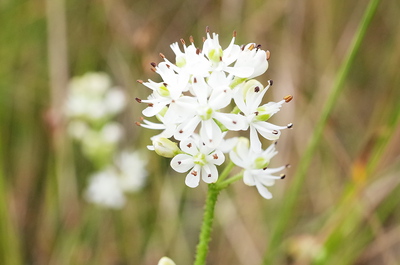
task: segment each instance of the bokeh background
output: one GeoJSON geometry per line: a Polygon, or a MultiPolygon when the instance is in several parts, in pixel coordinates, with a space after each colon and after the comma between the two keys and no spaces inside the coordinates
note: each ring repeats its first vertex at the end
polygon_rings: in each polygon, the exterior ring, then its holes
{"type": "MultiPolygon", "coordinates": [[[[46,1],[0,0],[0,264],[156,264],[162,256],[168,255],[179,265],[192,263],[201,220],[206,187],[191,189],[184,185],[184,175],[174,173],[169,167],[169,161],[148,151],[148,178],[144,188],[130,195],[123,210],[107,210],[86,202],[82,195],[93,168],[66,134],[62,108],[70,78],[94,71],[106,72],[129,96],[128,108],[118,119],[127,131],[122,145],[143,150],[154,133],[136,126],[144,106],[135,102],[134,97],[146,98],[150,91],[135,80],[158,79],[150,70],[150,62],[160,62],[159,52],[174,60],[169,44],[193,36],[197,46],[201,46],[206,26],[219,34],[222,47],[228,45],[234,29],[238,32],[237,43],[257,42],[271,52],[270,67],[259,81],[275,80],[265,100],[278,100],[290,93],[295,99],[272,119],[277,124],[294,123],[294,128],[283,132],[278,145],[279,154],[272,163],[276,166],[291,163],[286,179],[278,182],[271,189],[273,200],[264,200],[254,188],[237,182],[221,193],[216,210],[216,216],[208,260],[210,264],[261,264],[268,252],[271,236],[281,217],[280,210],[288,197],[294,175],[337,77],[338,72],[368,3],[364,0],[349,1],[319,0],[288,1],[232,0],[206,1],[50,0],[46,1]]],[[[271,264],[400,264],[400,258],[400,45],[400,1],[388,0],[380,2],[326,126],[295,200],[283,232],[274,243],[275,252],[271,264]]]]}

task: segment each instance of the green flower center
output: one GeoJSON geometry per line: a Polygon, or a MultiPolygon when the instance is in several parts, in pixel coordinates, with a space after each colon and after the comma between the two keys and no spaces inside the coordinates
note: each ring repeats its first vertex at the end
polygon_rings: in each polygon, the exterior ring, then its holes
{"type": "Polygon", "coordinates": [[[257,157],[254,161],[254,168],[257,169],[261,169],[267,167],[269,165],[269,161],[267,160],[263,157],[257,157]]]}
{"type": "Polygon", "coordinates": [[[168,88],[164,85],[162,85],[158,88],[158,92],[161,96],[166,97],[170,96],[170,92],[168,88]]]}
{"type": "Polygon", "coordinates": [[[223,50],[220,48],[218,49],[214,49],[210,50],[209,54],[208,52],[208,57],[211,61],[216,63],[220,62],[223,54],[223,50]]]}
{"type": "Polygon", "coordinates": [[[193,155],[194,161],[194,163],[200,165],[200,166],[204,166],[206,163],[206,155],[202,153],[200,153],[196,154],[194,157],[193,155]]]}

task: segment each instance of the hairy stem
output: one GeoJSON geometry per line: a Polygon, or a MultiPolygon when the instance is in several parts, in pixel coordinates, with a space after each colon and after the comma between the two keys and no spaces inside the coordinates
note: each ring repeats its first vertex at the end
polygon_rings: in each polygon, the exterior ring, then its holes
{"type": "Polygon", "coordinates": [[[220,191],[215,184],[209,184],[206,202],[204,210],[203,221],[199,238],[199,244],[198,242],[194,265],[206,265],[206,258],[208,253],[209,247],[209,243],[211,239],[211,235],[212,227],[214,216],[214,211],[218,196],[220,191]]]}

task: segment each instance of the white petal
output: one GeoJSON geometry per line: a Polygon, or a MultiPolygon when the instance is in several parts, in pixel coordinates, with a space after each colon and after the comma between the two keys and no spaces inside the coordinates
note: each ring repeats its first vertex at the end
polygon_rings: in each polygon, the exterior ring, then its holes
{"type": "Polygon", "coordinates": [[[194,166],[193,159],[192,157],[186,154],[179,154],[173,158],[170,163],[171,167],[176,171],[180,173],[183,173],[187,171],[193,167],[194,166]]]}
{"type": "Polygon", "coordinates": [[[223,138],[223,134],[221,130],[218,125],[217,125],[213,119],[209,119],[211,120],[202,121],[202,125],[200,131],[200,136],[202,140],[207,146],[212,147],[217,147],[221,142],[223,138]]]}
{"type": "Polygon", "coordinates": [[[145,109],[142,112],[143,115],[147,117],[151,117],[157,114],[166,106],[167,102],[158,102],[160,103],[156,103],[151,106],[149,106],[145,109]]]}
{"type": "Polygon", "coordinates": [[[205,105],[207,102],[209,88],[207,84],[204,79],[204,78],[199,77],[201,78],[193,78],[197,80],[196,81],[195,83],[194,81],[192,87],[196,97],[200,105],[205,105]]]}
{"type": "Polygon", "coordinates": [[[256,128],[255,130],[254,126],[250,125],[250,148],[255,152],[260,152],[262,150],[262,146],[257,133],[256,128]]]}
{"type": "Polygon", "coordinates": [[[212,164],[216,165],[220,165],[225,161],[225,157],[221,150],[217,150],[207,156],[207,161],[212,164]]]}
{"type": "Polygon", "coordinates": [[[268,175],[273,174],[279,172],[286,168],[286,166],[280,166],[282,167],[274,168],[268,168],[262,171],[266,173],[264,174],[270,174],[268,175]]]}
{"type": "Polygon", "coordinates": [[[191,170],[190,171],[186,176],[185,180],[185,184],[189,187],[194,188],[198,186],[200,181],[200,174],[201,174],[200,170],[201,170],[199,166],[198,165],[194,165],[196,166],[191,170]]]}
{"type": "Polygon", "coordinates": [[[243,168],[246,168],[247,166],[246,162],[243,160],[242,159],[235,151],[232,151],[229,153],[231,161],[236,165],[243,168]]]}
{"type": "Polygon", "coordinates": [[[201,171],[203,181],[207,183],[215,183],[218,179],[218,171],[215,165],[209,164],[207,164],[202,167],[202,173],[201,171]]]}
{"type": "Polygon", "coordinates": [[[232,67],[226,67],[225,70],[227,72],[238,77],[245,78],[249,77],[250,76],[254,73],[254,69],[253,67],[243,66],[236,66],[232,67]]]}
{"type": "Polygon", "coordinates": [[[175,139],[180,140],[187,138],[191,135],[192,135],[194,131],[200,122],[200,118],[197,116],[196,116],[183,123],[178,126],[174,135],[175,139]]]}
{"type": "Polygon", "coordinates": [[[254,176],[253,175],[251,171],[252,170],[245,170],[243,174],[243,181],[246,185],[250,186],[254,186],[255,184],[254,176]]]}
{"type": "Polygon", "coordinates": [[[255,181],[256,187],[261,196],[265,198],[266,199],[271,199],[272,197],[272,195],[265,186],[264,186],[256,179],[255,181]]]}
{"type": "Polygon", "coordinates": [[[197,145],[197,142],[191,137],[186,139],[185,139],[180,142],[180,147],[182,151],[191,155],[194,156],[199,152],[197,145]]]}
{"type": "Polygon", "coordinates": [[[225,113],[215,112],[214,114],[214,118],[220,122],[228,129],[232,131],[236,131],[243,130],[247,127],[246,119],[247,118],[239,114],[225,113]]]}
{"type": "Polygon", "coordinates": [[[222,142],[218,147],[218,149],[222,151],[224,153],[228,153],[235,147],[237,143],[239,138],[237,137],[232,137],[234,138],[227,139],[222,141],[222,142]]]}
{"type": "Polygon", "coordinates": [[[229,105],[232,99],[233,95],[233,91],[228,87],[226,88],[220,88],[222,89],[216,88],[215,87],[210,96],[208,104],[213,110],[218,110],[223,108],[229,105]]]}
{"type": "Polygon", "coordinates": [[[273,186],[275,184],[275,180],[270,178],[268,177],[270,176],[258,176],[258,180],[262,185],[267,186],[273,186]]]}
{"type": "Polygon", "coordinates": [[[247,91],[246,96],[246,104],[249,111],[253,112],[258,108],[261,103],[264,96],[268,90],[268,89],[270,85],[268,84],[264,89],[262,85],[262,84],[258,82],[254,82],[254,87],[253,87],[247,91]],[[258,92],[255,91],[256,86],[257,87],[259,88],[258,92]]]}
{"type": "Polygon", "coordinates": [[[207,81],[209,85],[213,88],[223,88],[228,87],[230,82],[231,78],[227,78],[224,72],[217,71],[213,71],[207,81]]]}
{"type": "Polygon", "coordinates": [[[254,122],[252,125],[255,127],[258,132],[259,133],[265,138],[272,141],[279,139],[279,138],[281,134],[280,130],[282,129],[286,129],[288,127],[279,126],[266,122],[254,122]]]}

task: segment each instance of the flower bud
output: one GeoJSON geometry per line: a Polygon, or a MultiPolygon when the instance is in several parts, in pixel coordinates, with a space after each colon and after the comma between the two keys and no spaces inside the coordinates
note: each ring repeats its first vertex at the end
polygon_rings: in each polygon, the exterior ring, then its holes
{"type": "Polygon", "coordinates": [[[171,158],[175,156],[180,153],[181,153],[181,151],[176,143],[164,137],[157,137],[153,139],[153,144],[155,152],[159,155],[164,157],[171,158]]]}
{"type": "Polygon", "coordinates": [[[167,257],[163,257],[163,259],[162,257],[158,263],[158,265],[176,265],[171,259],[167,257]]]}

